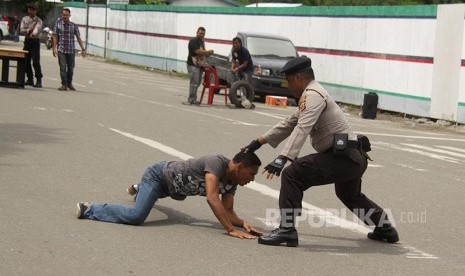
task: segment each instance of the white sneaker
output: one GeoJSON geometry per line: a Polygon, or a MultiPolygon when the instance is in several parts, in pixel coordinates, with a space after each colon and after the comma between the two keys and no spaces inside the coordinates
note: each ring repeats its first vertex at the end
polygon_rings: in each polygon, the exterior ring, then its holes
{"type": "Polygon", "coordinates": [[[90,208],[91,204],[92,203],[86,202],[78,202],[76,208],[76,217],[77,219],[81,219],[84,218],[84,215],[86,211],[90,208]]]}

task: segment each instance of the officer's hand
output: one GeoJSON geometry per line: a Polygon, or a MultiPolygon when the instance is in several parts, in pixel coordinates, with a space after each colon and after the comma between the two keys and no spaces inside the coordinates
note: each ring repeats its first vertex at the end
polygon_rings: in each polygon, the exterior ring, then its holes
{"type": "Polygon", "coordinates": [[[284,156],[280,155],[273,161],[265,167],[263,173],[268,172],[267,179],[272,179],[274,175],[279,176],[284,166],[287,161],[287,158],[284,156]]]}
{"type": "Polygon", "coordinates": [[[255,139],[248,145],[242,148],[241,149],[242,152],[246,153],[251,152],[249,153],[253,153],[261,147],[263,145],[257,140],[259,139],[255,139]]]}
{"type": "Polygon", "coordinates": [[[259,231],[252,226],[247,222],[244,219],[243,224],[243,228],[249,233],[255,236],[261,236],[264,234],[260,231],[259,231]]]}
{"type": "Polygon", "coordinates": [[[242,239],[255,239],[256,237],[245,232],[234,229],[230,232],[228,232],[229,235],[233,237],[236,237],[242,239]]]}

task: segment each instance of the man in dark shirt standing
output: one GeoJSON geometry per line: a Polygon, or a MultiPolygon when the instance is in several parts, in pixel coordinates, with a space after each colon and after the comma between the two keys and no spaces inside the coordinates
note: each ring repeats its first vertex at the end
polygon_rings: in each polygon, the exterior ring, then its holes
{"type": "Polygon", "coordinates": [[[242,42],[239,37],[235,37],[232,41],[233,45],[232,53],[232,57],[231,72],[234,74],[244,77],[248,80],[253,72],[253,63],[249,52],[246,48],[242,46],[242,42]]]}
{"type": "Polygon", "coordinates": [[[200,84],[201,80],[201,66],[202,66],[206,56],[210,56],[215,51],[211,50],[205,50],[204,38],[206,32],[204,27],[199,27],[196,34],[196,36],[189,40],[188,48],[187,69],[190,76],[189,96],[188,97],[187,103],[191,105],[194,104],[201,104],[197,99],[197,90],[200,84]]]}

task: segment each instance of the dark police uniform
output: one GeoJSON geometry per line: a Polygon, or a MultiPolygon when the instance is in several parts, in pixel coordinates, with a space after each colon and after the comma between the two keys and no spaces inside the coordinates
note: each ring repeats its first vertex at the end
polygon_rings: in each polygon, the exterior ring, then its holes
{"type": "MultiPolygon", "coordinates": [[[[43,76],[42,74],[40,62],[40,36],[43,22],[37,15],[32,18],[28,16],[23,17],[20,26],[20,30],[21,34],[25,35],[24,45],[23,50],[29,51],[26,57],[26,66],[25,71],[27,79],[26,85],[33,85],[36,87],[42,87],[42,83],[41,81],[43,76]],[[34,68],[35,74],[37,81],[35,85],[33,83],[33,74],[32,67],[34,68]],[[33,28],[33,31],[30,35],[28,32],[30,28],[33,28]],[[30,65],[32,60],[32,66],[30,65]]],[[[38,10],[38,6],[34,3],[27,6],[27,7],[34,10],[38,10]]]]}
{"type": "MultiPolygon", "coordinates": [[[[299,107],[296,112],[275,126],[261,137],[275,149],[284,139],[289,138],[280,155],[294,161],[282,171],[281,186],[279,204],[282,214],[281,226],[294,228],[294,216],[299,213],[302,207],[303,192],[311,187],[334,183],[337,197],[366,224],[379,226],[390,225],[386,214],[382,208],[361,193],[361,178],[367,167],[367,155],[362,148],[341,109],[317,81],[313,80],[307,86],[299,100],[299,107]],[[333,153],[334,136],[339,133],[347,134],[347,142],[348,148],[342,155],[333,153]],[[298,157],[300,151],[308,137],[316,153],[298,157]],[[287,221],[285,217],[292,219],[287,221]]],[[[288,62],[281,71],[289,75],[311,68],[311,60],[306,57],[300,57],[288,62]]],[[[259,239],[259,243],[270,244],[279,244],[280,239],[273,235],[259,239]]],[[[297,245],[297,234],[294,229],[295,235],[291,234],[293,246],[297,245]]],[[[389,239],[393,242],[399,240],[395,232],[397,239],[389,239]]],[[[282,238],[283,242],[290,241],[286,238],[282,238]]]]}

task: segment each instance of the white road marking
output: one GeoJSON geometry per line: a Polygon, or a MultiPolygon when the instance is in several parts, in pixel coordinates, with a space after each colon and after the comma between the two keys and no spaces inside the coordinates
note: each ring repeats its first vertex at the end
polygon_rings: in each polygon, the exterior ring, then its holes
{"type": "Polygon", "coordinates": [[[192,156],[188,155],[176,150],[176,149],[170,147],[149,139],[136,136],[130,133],[123,132],[119,130],[111,128],[108,128],[111,130],[126,137],[130,138],[142,143],[151,147],[159,150],[163,152],[179,158],[182,160],[186,160],[192,158],[192,156]]]}
{"type": "Polygon", "coordinates": [[[405,164],[401,164],[399,163],[398,165],[405,168],[411,169],[416,171],[420,171],[424,172],[428,170],[424,169],[416,168],[415,167],[405,164]]]}
{"type": "Polygon", "coordinates": [[[448,141],[452,141],[465,142],[465,139],[448,138],[444,137],[440,137],[422,136],[402,135],[393,134],[385,133],[375,133],[365,132],[361,132],[360,134],[377,136],[390,137],[406,138],[417,139],[436,140],[448,141]]]}
{"type": "Polygon", "coordinates": [[[47,108],[39,107],[33,107],[33,109],[47,111],[45,110],[49,110],[47,108]]]}
{"type": "Polygon", "coordinates": [[[174,108],[189,112],[200,114],[206,116],[231,122],[231,123],[236,124],[248,126],[263,126],[270,127],[273,125],[255,124],[237,120],[235,120],[225,117],[211,114],[211,113],[202,112],[200,111],[188,108],[184,108],[171,105],[151,100],[141,99],[121,93],[119,93],[111,91],[106,90],[105,92],[123,97],[137,99],[150,103],[170,108],[174,108]]]}
{"type": "Polygon", "coordinates": [[[288,116],[284,115],[280,116],[279,115],[275,115],[263,112],[255,111],[253,112],[255,113],[266,116],[274,118],[281,119],[281,120],[286,118],[288,116]]]}
{"type": "Polygon", "coordinates": [[[379,145],[387,147],[401,151],[405,151],[421,155],[440,160],[453,163],[459,163],[459,160],[457,159],[446,156],[430,153],[405,147],[398,146],[393,144],[382,142],[370,142],[373,144],[379,145]]]}
{"type": "MultiPolygon", "coordinates": [[[[371,229],[361,224],[341,218],[328,211],[322,209],[316,206],[310,204],[303,201],[302,203],[303,211],[308,213],[310,215],[319,217],[324,219],[326,224],[336,226],[366,235],[371,229]]],[[[140,137],[135,135],[112,128],[108,128],[112,131],[119,134],[137,141],[168,154],[179,158],[182,160],[186,160],[194,157],[181,152],[173,148],[147,138],[140,137]]],[[[276,199],[279,199],[279,191],[273,189],[267,186],[254,181],[244,186],[253,190],[276,199]]],[[[408,250],[407,257],[410,258],[439,259],[438,257],[409,246],[399,244],[394,246],[400,246],[408,250]]]]}
{"type": "Polygon", "coordinates": [[[436,149],[429,147],[421,145],[414,144],[402,143],[402,145],[404,145],[412,147],[417,148],[434,152],[441,153],[461,158],[465,158],[465,154],[462,154],[453,152],[440,149],[436,149]]]}
{"type": "Polygon", "coordinates": [[[76,86],[85,88],[88,86],[84,85],[77,83],[72,83],[76,86]]]}
{"type": "Polygon", "coordinates": [[[460,152],[461,152],[465,153],[465,149],[453,147],[447,146],[441,146],[437,145],[439,146],[435,146],[441,148],[455,151],[460,152]]]}

